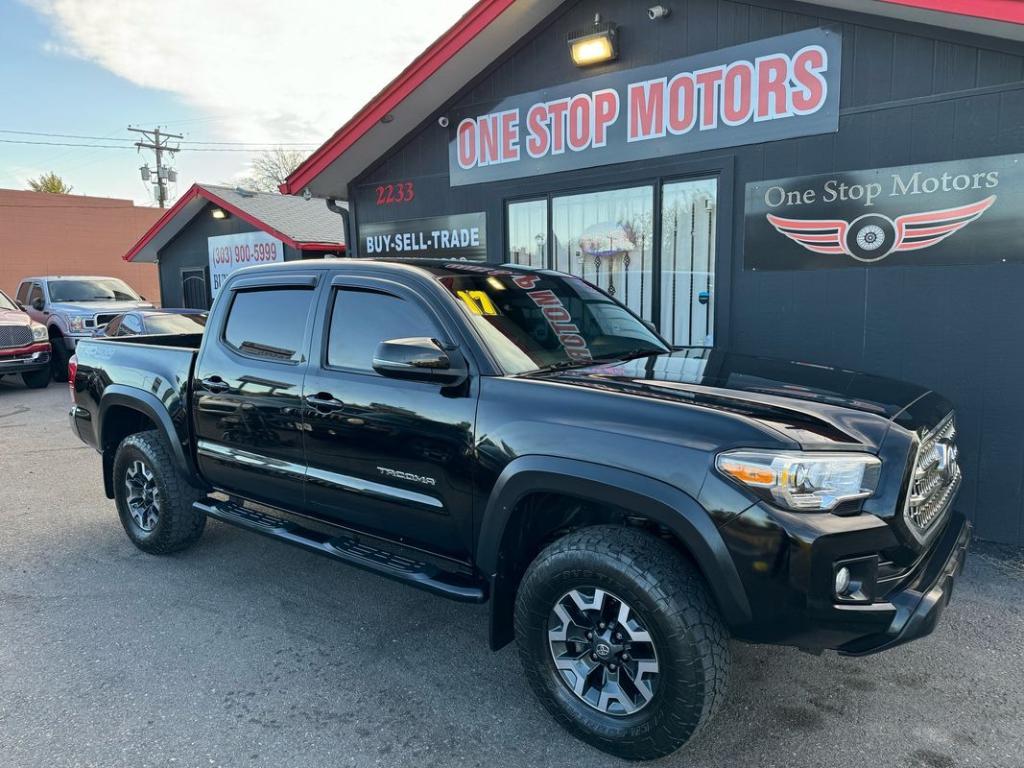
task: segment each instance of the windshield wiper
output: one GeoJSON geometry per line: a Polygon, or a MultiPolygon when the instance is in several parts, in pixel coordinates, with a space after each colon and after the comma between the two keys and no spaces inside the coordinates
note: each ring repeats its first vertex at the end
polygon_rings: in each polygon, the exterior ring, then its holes
{"type": "Polygon", "coordinates": [[[606,361],[619,361],[624,362],[643,357],[648,357],[665,353],[659,350],[643,349],[636,349],[610,353],[594,357],[593,360],[606,361]]]}

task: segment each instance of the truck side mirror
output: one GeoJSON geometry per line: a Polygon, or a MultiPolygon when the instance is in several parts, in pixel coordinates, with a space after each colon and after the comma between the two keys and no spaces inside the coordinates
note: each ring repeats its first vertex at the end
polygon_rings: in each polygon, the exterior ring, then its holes
{"type": "Polygon", "coordinates": [[[42,298],[37,298],[33,300],[31,306],[36,310],[41,312],[44,308],[44,302],[42,298]]]}
{"type": "Polygon", "coordinates": [[[373,369],[384,377],[439,383],[446,386],[455,386],[462,383],[468,377],[468,369],[464,359],[457,350],[444,351],[436,340],[425,337],[415,337],[388,340],[380,342],[377,346],[374,354],[373,369]]]}

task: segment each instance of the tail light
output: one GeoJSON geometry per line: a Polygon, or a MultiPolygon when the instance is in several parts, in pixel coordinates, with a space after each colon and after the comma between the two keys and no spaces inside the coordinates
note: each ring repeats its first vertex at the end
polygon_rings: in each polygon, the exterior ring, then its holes
{"type": "Polygon", "coordinates": [[[78,364],[77,355],[72,355],[69,360],[68,365],[68,381],[72,402],[74,402],[75,394],[75,381],[77,373],[78,364]]]}

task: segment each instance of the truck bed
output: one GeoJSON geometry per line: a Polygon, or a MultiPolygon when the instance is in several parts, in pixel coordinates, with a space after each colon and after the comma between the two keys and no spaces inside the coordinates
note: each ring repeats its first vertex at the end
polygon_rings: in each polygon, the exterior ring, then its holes
{"type": "MultiPolygon", "coordinates": [[[[191,378],[203,334],[175,334],[171,335],[101,338],[86,338],[78,343],[76,351],[78,373],[75,383],[75,406],[72,411],[72,423],[81,438],[91,445],[102,449],[103,437],[97,432],[100,423],[99,404],[105,394],[120,394],[140,397],[152,403],[152,420],[169,416],[180,445],[188,445],[190,428],[187,412],[191,378]]],[[[104,403],[116,403],[117,397],[107,397],[104,403]]]]}

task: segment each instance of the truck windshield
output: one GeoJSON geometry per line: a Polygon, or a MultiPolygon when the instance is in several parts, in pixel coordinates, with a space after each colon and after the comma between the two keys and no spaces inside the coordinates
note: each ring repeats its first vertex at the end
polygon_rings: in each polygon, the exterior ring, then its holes
{"type": "Polygon", "coordinates": [[[18,308],[13,301],[12,301],[2,292],[0,292],[0,310],[17,310],[18,308]]]}
{"type": "Polygon", "coordinates": [[[497,269],[469,275],[440,278],[442,283],[462,303],[488,348],[507,372],[514,374],[586,364],[595,360],[612,360],[671,351],[640,319],[623,306],[582,280],[570,276],[508,271],[497,269]]]}
{"type": "Polygon", "coordinates": [[[126,301],[137,301],[141,298],[124,282],[115,278],[85,278],[81,279],[65,279],[49,281],[50,300],[54,302],[126,301]]]}

